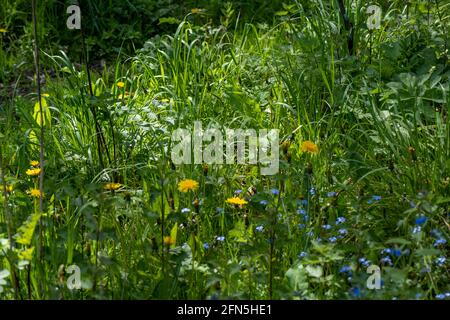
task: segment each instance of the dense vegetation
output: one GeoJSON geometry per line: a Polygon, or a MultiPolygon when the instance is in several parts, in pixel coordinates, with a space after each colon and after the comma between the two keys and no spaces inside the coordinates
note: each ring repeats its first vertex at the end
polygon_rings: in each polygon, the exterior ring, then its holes
{"type": "Polygon", "coordinates": [[[0,299],[225,299],[450,299],[449,247],[450,233],[450,80],[449,55],[450,7],[449,1],[315,1],[200,1],[140,0],[80,1],[83,31],[66,29],[68,1],[37,1],[36,15],[41,77],[36,76],[33,52],[34,38],[30,0],[3,0],[0,9],[0,299]],[[260,175],[260,165],[222,164],[176,164],[171,160],[172,132],[179,128],[192,129],[195,121],[201,121],[204,129],[279,129],[280,144],[279,171],[276,175],[260,175]],[[368,288],[369,266],[381,267],[381,289],[368,288]],[[372,23],[368,5],[378,5],[382,11],[379,28],[368,28],[372,23]],[[73,271],[78,266],[81,272],[81,288],[73,288],[73,271]],[[42,103],[36,94],[39,79],[42,103]]]}

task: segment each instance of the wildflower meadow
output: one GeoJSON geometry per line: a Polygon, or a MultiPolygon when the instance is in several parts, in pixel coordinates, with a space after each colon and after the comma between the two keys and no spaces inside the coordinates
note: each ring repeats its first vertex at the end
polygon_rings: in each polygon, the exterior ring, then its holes
{"type": "Polygon", "coordinates": [[[450,46],[450,2],[445,0],[427,1],[292,0],[192,1],[148,0],[110,1],[0,0],[0,300],[180,299],[311,300],[450,300],[450,46]]]}

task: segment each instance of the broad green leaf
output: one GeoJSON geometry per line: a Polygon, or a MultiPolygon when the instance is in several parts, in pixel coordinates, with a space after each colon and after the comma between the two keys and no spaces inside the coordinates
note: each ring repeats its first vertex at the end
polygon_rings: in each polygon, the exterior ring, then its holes
{"type": "Polygon", "coordinates": [[[51,124],[51,116],[50,109],[46,100],[44,97],[41,97],[42,112],[43,118],[41,121],[41,115],[39,102],[36,102],[34,106],[34,112],[33,116],[35,120],[39,126],[46,126],[51,124]]]}

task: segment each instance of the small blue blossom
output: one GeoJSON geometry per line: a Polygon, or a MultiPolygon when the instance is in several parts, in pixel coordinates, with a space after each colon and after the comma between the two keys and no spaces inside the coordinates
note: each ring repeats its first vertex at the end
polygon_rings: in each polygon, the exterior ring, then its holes
{"type": "Polygon", "coordinates": [[[416,205],[414,201],[411,201],[409,202],[410,208],[416,208],[416,205]]]}
{"type": "Polygon", "coordinates": [[[307,212],[303,209],[299,209],[298,208],[297,213],[301,215],[305,215],[306,213],[307,212]]]}
{"type": "Polygon", "coordinates": [[[346,229],[339,229],[338,232],[340,235],[344,236],[348,234],[348,230],[346,229]]]}
{"type": "Polygon", "coordinates": [[[241,194],[242,193],[242,189],[239,189],[235,191],[234,194],[237,195],[241,194]]]}
{"type": "Polygon", "coordinates": [[[423,275],[423,274],[431,272],[431,269],[429,268],[423,268],[420,270],[420,274],[423,275]]]}
{"type": "Polygon", "coordinates": [[[216,209],[217,214],[218,213],[223,213],[224,212],[224,208],[218,207],[216,209]]]}
{"type": "Polygon", "coordinates": [[[268,204],[268,201],[266,200],[261,200],[259,203],[264,206],[268,204]]]}
{"type": "Polygon", "coordinates": [[[393,255],[397,257],[400,257],[402,254],[401,250],[397,249],[393,249],[393,255]]]}
{"type": "Polygon", "coordinates": [[[333,237],[328,238],[328,241],[332,243],[335,243],[337,240],[337,238],[333,236],[333,237]]]}
{"type": "Polygon", "coordinates": [[[413,234],[416,234],[422,231],[422,230],[421,226],[415,226],[412,231],[413,234]]]}
{"type": "Polygon", "coordinates": [[[341,224],[346,222],[346,221],[345,217],[338,217],[336,220],[336,224],[341,224]]]}
{"type": "Polygon", "coordinates": [[[302,229],[306,227],[305,224],[298,224],[298,226],[297,224],[298,228],[302,229]]]}
{"type": "Polygon", "coordinates": [[[446,298],[446,295],[444,294],[437,294],[436,297],[436,299],[440,299],[441,300],[446,298]]]}
{"type": "Polygon", "coordinates": [[[277,216],[278,220],[281,220],[283,217],[281,213],[280,212],[277,216]]]}
{"type": "Polygon", "coordinates": [[[204,249],[207,250],[209,249],[209,244],[208,243],[204,243],[203,246],[204,249]]]}
{"type": "Polygon", "coordinates": [[[386,248],[382,250],[381,253],[382,254],[392,254],[392,249],[388,248],[386,248]]]}
{"type": "Polygon", "coordinates": [[[351,273],[351,271],[352,271],[350,266],[344,266],[338,271],[341,273],[351,273]]]}
{"type": "Polygon", "coordinates": [[[258,232],[262,232],[264,228],[264,226],[260,225],[261,226],[258,226],[254,229],[258,232]]]}
{"type": "Polygon", "coordinates": [[[391,258],[388,256],[383,257],[380,261],[381,261],[381,263],[389,265],[392,265],[393,264],[391,258]]]}
{"type": "Polygon", "coordinates": [[[273,189],[270,190],[270,191],[272,195],[279,195],[279,193],[280,193],[278,189],[273,188],[273,189]]]}
{"type": "Polygon", "coordinates": [[[322,240],[319,236],[316,240],[317,243],[321,243],[322,241],[322,240]]]}
{"type": "Polygon", "coordinates": [[[433,229],[431,232],[431,235],[437,238],[442,238],[442,236],[441,232],[437,229],[433,229]]]}
{"type": "Polygon", "coordinates": [[[330,230],[332,228],[331,225],[325,224],[327,225],[322,225],[322,228],[326,230],[330,230]]]}
{"type": "Polygon", "coordinates": [[[316,190],[313,186],[312,189],[311,187],[309,191],[310,195],[314,196],[316,194],[316,190]]]}
{"type": "Polygon", "coordinates": [[[180,211],[183,213],[189,213],[191,210],[188,208],[184,208],[180,211]]]}
{"type": "Polygon", "coordinates": [[[381,201],[382,197],[377,195],[373,195],[375,196],[372,196],[372,199],[375,201],[381,201]]]}
{"type": "Polygon", "coordinates": [[[436,259],[436,263],[438,266],[442,266],[444,265],[446,261],[446,257],[445,256],[441,256],[436,259]]]}
{"type": "Polygon", "coordinates": [[[420,216],[415,219],[415,224],[418,225],[422,225],[427,221],[427,217],[425,216],[420,216]]]}
{"type": "Polygon", "coordinates": [[[225,237],[223,236],[217,236],[216,239],[217,241],[221,242],[225,241],[225,237]]]}
{"type": "Polygon", "coordinates": [[[303,251],[297,256],[301,259],[307,256],[307,253],[303,251]]]}
{"type": "Polygon", "coordinates": [[[360,289],[358,287],[354,287],[352,290],[352,292],[354,297],[359,297],[360,295],[360,289]]]}
{"type": "Polygon", "coordinates": [[[307,205],[308,204],[308,200],[307,199],[303,199],[302,201],[301,199],[301,204],[303,205],[307,205]]]}
{"type": "Polygon", "coordinates": [[[327,197],[332,198],[330,197],[334,197],[338,194],[336,192],[332,191],[333,192],[328,192],[327,195],[327,197]]]}
{"type": "Polygon", "coordinates": [[[446,244],[447,241],[443,238],[441,238],[439,239],[434,242],[434,246],[437,247],[437,246],[446,244]]]}
{"type": "Polygon", "coordinates": [[[363,257],[364,258],[361,258],[357,261],[360,263],[365,267],[368,267],[370,265],[370,261],[363,257]]]}
{"type": "Polygon", "coordinates": [[[305,214],[304,216],[303,214],[303,220],[306,221],[309,219],[309,216],[305,214]]]}
{"type": "Polygon", "coordinates": [[[314,232],[312,231],[310,231],[306,233],[307,236],[312,237],[314,234],[314,232]]]}

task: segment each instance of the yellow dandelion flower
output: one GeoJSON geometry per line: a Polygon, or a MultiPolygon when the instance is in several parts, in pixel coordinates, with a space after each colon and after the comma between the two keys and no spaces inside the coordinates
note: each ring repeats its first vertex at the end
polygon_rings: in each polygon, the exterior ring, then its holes
{"type": "Polygon", "coordinates": [[[169,246],[174,245],[176,241],[175,240],[175,239],[170,236],[164,236],[163,240],[164,244],[165,245],[169,246]]]}
{"type": "Polygon", "coordinates": [[[43,93],[42,96],[45,97],[49,97],[51,96],[47,93],[43,93]]]}
{"type": "Polygon", "coordinates": [[[32,169],[28,169],[26,172],[27,175],[32,176],[36,176],[40,174],[41,173],[41,169],[39,168],[36,168],[32,169]]]}
{"type": "Polygon", "coordinates": [[[35,249],[34,247],[30,247],[30,248],[22,250],[18,255],[21,260],[26,260],[31,261],[33,256],[34,250],[35,249]]]}
{"type": "Polygon", "coordinates": [[[8,30],[4,28],[0,28],[0,33],[6,33],[7,31],[8,30]]]}
{"type": "Polygon", "coordinates": [[[112,191],[118,190],[122,185],[119,183],[107,183],[104,187],[105,190],[112,191]]]}
{"type": "Polygon", "coordinates": [[[30,160],[30,165],[34,167],[38,167],[39,166],[39,162],[34,160],[32,160],[31,162],[30,160]]]}
{"type": "Polygon", "coordinates": [[[6,190],[8,193],[12,193],[13,189],[14,189],[13,186],[14,185],[6,185],[6,190]]]}
{"type": "Polygon", "coordinates": [[[307,140],[307,141],[302,142],[301,146],[301,150],[302,152],[306,152],[314,154],[318,153],[319,150],[317,145],[311,141],[307,140]]]}
{"type": "Polygon", "coordinates": [[[196,14],[203,12],[203,9],[197,8],[193,8],[192,10],[191,8],[191,13],[196,14]]]}
{"type": "Polygon", "coordinates": [[[178,190],[181,192],[185,193],[189,191],[193,191],[197,190],[199,185],[197,181],[190,179],[187,179],[180,181],[178,185],[178,190]]]}
{"type": "Polygon", "coordinates": [[[117,87],[120,88],[124,88],[125,84],[125,83],[121,81],[117,83],[117,87]]]}
{"type": "Polygon", "coordinates": [[[248,203],[247,201],[238,197],[231,197],[233,198],[229,198],[225,201],[230,204],[243,206],[244,205],[248,203]]]}
{"type": "MultiPolygon", "coordinates": [[[[41,194],[40,190],[33,188],[35,189],[30,189],[28,192],[30,196],[36,198],[40,198],[41,194]]],[[[44,196],[43,192],[42,195],[43,196],[44,196]]]]}

